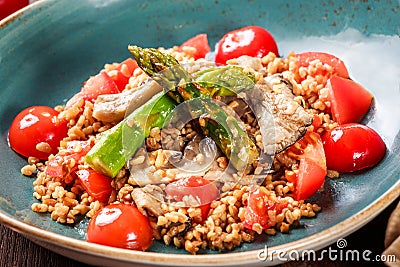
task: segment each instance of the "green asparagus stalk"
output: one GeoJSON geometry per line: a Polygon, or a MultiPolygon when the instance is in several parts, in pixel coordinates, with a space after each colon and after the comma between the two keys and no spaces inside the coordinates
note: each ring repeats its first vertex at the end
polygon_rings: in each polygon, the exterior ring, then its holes
{"type": "Polygon", "coordinates": [[[187,102],[194,117],[199,117],[199,123],[205,135],[210,136],[230,161],[230,164],[239,171],[242,171],[246,169],[248,164],[253,162],[258,159],[259,154],[254,144],[247,134],[245,130],[243,130],[235,116],[227,112],[222,108],[211,98],[200,97],[187,101],[187,102]]]}
{"type": "Polygon", "coordinates": [[[255,77],[251,74],[245,74],[242,68],[238,67],[232,67],[212,68],[198,73],[195,81],[172,56],[165,54],[155,49],[145,49],[135,46],[129,46],[128,49],[135,58],[139,66],[150,76],[154,78],[166,89],[168,94],[179,103],[185,101],[202,98],[200,101],[194,101],[196,108],[193,109],[207,115],[203,116],[201,126],[205,134],[209,135],[214,140],[236,169],[241,170],[248,164],[254,162],[258,157],[258,152],[254,143],[248,136],[234,116],[228,114],[218,105],[214,101],[210,101],[212,97],[223,96],[230,96],[235,95],[243,91],[253,88],[255,77]]]}
{"type": "Polygon", "coordinates": [[[168,116],[175,107],[174,101],[162,92],[154,96],[146,103],[137,109],[117,125],[103,133],[92,149],[88,153],[85,158],[85,162],[94,169],[110,177],[115,177],[125,164],[130,157],[141,147],[146,137],[148,137],[151,128],[156,127],[163,127],[168,116]]]}
{"type": "Polygon", "coordinates": [[[197,97],[209,97],[213,98],[219,96],[233,96],[243,91],[253,88],[255,81],[255,77],[253,73],[245,73],[243,68],[236,66],[227,66],[211,68],[197,72],[193,78],[175,58],[156,49],[152,48],[143,48],[131,45],[127,48],[136,60],[140,68],[166,89],[168,94],[179,103],[197,97]]]}

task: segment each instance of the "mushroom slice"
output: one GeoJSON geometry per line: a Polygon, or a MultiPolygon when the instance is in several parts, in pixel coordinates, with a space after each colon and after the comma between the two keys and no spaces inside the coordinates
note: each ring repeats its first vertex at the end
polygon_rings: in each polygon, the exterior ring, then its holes
{"type": "Polygon", "coordinates": [[[117,94],[107,94],[98,96],[94,104],[93,113],[93,117],[100,121],[107,122],[119,122],[124,118],[126,114],[133,111],[148,101],[151,97],[160,92],[162,89],[160,85],[154,81],[150,80],[141,86],[135,89],[127,90],[117,94]]]}
{"type": "Polygon", "coordinates": [[[284,150],[293,144],[305,134],[309,125],[311,125],[313,118],[301,105],[294,100],[294,95],[292,91],[293,85],[281,75],[276,74],[266,77],[263,81],[256,84],[254,88],[246,92],[245,96],[249,104],[256,116],[259,124],[262,137],[262,141],[264,153],[271,154],[278,153],[284,150]]]}

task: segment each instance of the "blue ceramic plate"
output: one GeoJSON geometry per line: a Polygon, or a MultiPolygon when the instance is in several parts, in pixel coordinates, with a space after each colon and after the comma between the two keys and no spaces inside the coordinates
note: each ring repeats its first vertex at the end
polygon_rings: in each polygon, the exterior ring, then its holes
{"type": "Polygon", "coordinates": [[[357,1],[236,1],[230,0],[208,1],[160,1],[101,0],[45,1],[36,3],[0,23],[0,115],[2,119],[0,126],[0,166],[1,170],[0,203],[0,222],[25,235],[41,245],[64,255],[89,263],[99,265],[122,265],[146,263],[157,265],[231,265],[233,257],[236,265],[274,264],[278,261],[261,262],[256,255],[267,245],[270,250],[298,250],[322,248],[355,231],[376,216],[400,194],[399,176],[400,115],[400,67],[398,63],[400,56],[400,8],[397,2],[357,1]],[[379,132],[386,143],[388,151],[383,161],[373,169],[355,174],[344,175],[334,180],[327,179],[324,190],[314,197],[324,210],[314,219],[301,221],[301,226],[287,235],[263,236],[230,252],[209,252],[204,255],[189,255],[181,250],[155,243],[148,252],[129,251],[84,242],[85,225],[65,226],[53,222],[48,215],[33,213],[30,208],[35,201],[32,195],[32,179],[22,176],[20,170],[26,161],[10,150],[7,144],[7,132],[13,117],[24,108],[33,105],[46,105],[53,106],[63,103],[76,92],[87,77],[96,73],[107,63],[124,60],[128,55],[127,44],[134,44],[149,47],[169,47],[197,34],[207,32],[213,45],[226,31],[252,24],[266,27],[275,37],[282,55],[295,51],[323,51],[335,54],[345,61],[352,78],[362,84],[375,95],[375,104],[364,122],[379,132]]]}

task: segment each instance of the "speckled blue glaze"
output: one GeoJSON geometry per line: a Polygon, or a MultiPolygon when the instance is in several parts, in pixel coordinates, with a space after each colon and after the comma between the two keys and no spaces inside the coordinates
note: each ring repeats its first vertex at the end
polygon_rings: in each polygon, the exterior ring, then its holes
{"type": "MultiPolygon", "coordinates": [[[[9,21],[3,21],[0,27],[0,130],[0,180],[0,214],[13,218],[55,233],[78,239],[84,240],[85,221],[75,226],[63,226],[52,221],[48,214],[41,215],[30,211],[30,205],[36,201],[32,196],[33,179],[21,176],[20,169],[26,162],[7,146],[7,132],[13,118],[20,110],[32,105],[56,105],[61,104],[79,90],[82,82],[102,68],[104,64],[122,60],[129,56],[126,45],[133,44],[149,47],[168,46],[178,44],[197,33],[207,32],[212,46],[225,32],[242,26],[254,24],[266,27],[275,37],[279,45],[284,44],[279,53],[285,54],[297,47],[290,47],[290,40],[311,40],[304,49],[318,50],[328,37],[333,51],[336,45],[334,36],[352,29],[363,39],[359,42],[357,38],[347,45],[343,38],[336,42],[346,48],[341,56],[351,67],[353,55],[357,53],[360,42],[368,48],[376,38],[386,37],[385,50],[394,57],[385,62],[397,66],[399,51],[400,9],[398,1],[237,1],[232,0],[198,1],[160,1],[99,0],[53,1],[49,0],[37,3],[9,21]]],[[[399,187],[398,182],[400,176],[399,153],[400,138],[399,115],[397,106],[400,101],[400,71],[394,67],[394,75],[388,76],[381,72],[381,59],[372,53],[360,56],[369,58],[370,70],[376,68],[375,75],[359,73],[355,68],[350,70],[375,96],[375,107],[364,120],[383,136],[388,146],[388,153],[382,162],[375,168],[355,174],[344,175],[334,180],[327,179],[324,190],[313,197],[324,209],[314,220],[302,220],[298,229],[293,229],[289,235],[278,234],[272,237],[259,237],[255,241],[237,248],[235,252],[247,251],[288,243],[319,233],[359,213],[377,201],[385,193],[399,187]],[[389,107],[394,107],[387,117],[383,111],[389,107]]],[[[151,251],[170,253],[185,253],[157,242],[151,247],[151,251]]],[[[387,204],[394,199],[389,197],[387,204]]]]}

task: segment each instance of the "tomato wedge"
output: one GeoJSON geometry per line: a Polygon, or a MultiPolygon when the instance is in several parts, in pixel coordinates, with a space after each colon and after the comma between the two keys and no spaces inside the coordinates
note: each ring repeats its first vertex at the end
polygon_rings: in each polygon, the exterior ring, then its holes
{"type": "Polygon", "coordinates": [[[380,162],[386,153],[386,146],[379,134],[369,127],[365,125],[354,123],[340,125],[329,131],[326,131],[322,136],[323,145],[326,155],[327,165],[329,169],[335,170],[341,173],[352,172],[365,169],[373,166],[380,162]]]}
{"type": "Polygon", "coordinates": [[[322,64],[327,64],[334,68],[334,74],[344,78],[349,78],[349,74],[347,68],[342,60],[335,56],[327,53],[321,52],[304,52],[302,53],[296,54],[296,57],[298,61],[299,67],[308,67],[311,61],[318,59],[320,60],[322,64]]]}
{"type": "Polygon", "coordinates": [[[152,243],[153,237],[153,232],[148,217],[142,214],[135,206],[128,204],[111,204],[100,209],[90,220],[87,231],[87,241],[108,246],[144,251],[149,248],[152,243]]]}
{"type": "Polygon", "coordinates": [[[326,160],[322,142],[322,141],[318,133],[312,132],[307,132],[303,138],[296,143],[299,145],[295,145],[289,148],[289,153],[293,153],[292,156],[300,160],[299,168],[295,173],[287,172],[286,178],[290,181],[294,182],[295,188],[293,195],[296,200],[304,200],[310,197],[320,189],[324,182],[327,172],[326,160]]]}
{"type": "Polygon", "coordinates": [[[46,170],[46,174],[53,177],[63,177],[71,172],[67,165],[64,168],[63,164],[72,158],[76,163],[82,162],[83,158],[89,151],[93,145],[90,141],[84,141],[74,140],[68,142],[65,150],[61,156],[58,152],[54,158],[50,159],[47,164],[46,170]]]}
{"type": "Polygon", "coordinates": [[[363,86],[349,79],[345,79],[337,76],[332,76],[328,81],[327,86],[329,89],[329,99],[331,103],[331,111],[333,119],[340,124],[352,123],[359,122],[365,115],[369,109],[373,98],[372,94],[366,90],[363,86]]]}
{"type": "Polygon", "coordinates": [[[203,178],[199,176],[194,176],[182,179],[171,183],[166,186],[165,191],[167,195],[171,197],[177,201],[182,201],[186,197],[191,197],[197,202],[197,206],[201,208],[202,212],[202,220],[205,220],[207,218],[210,208],[210,203],[219,197],[219,191],[217,187],[208,180],[203,178]]]}
{"type": "Polygon", "coordinates": [[[118,64],[115,68],[108,71],[108,74],[115,83],[119,91],[120,92],[124,90],[129,81],[129,79],[133,74],[134,71],[138,66],[135,60],[131,58],[127,58],[127,59],[118,64]]]}
{"type": "Polygon", "coordinates": [[[230,59],[237,58],[243,55],[246,55],[254,57],[262,57],[266,55],[270,52],[273,52],[278,57],[278,48],[276,43],[272,35],[265,29],[261,27],[257,26],[248,26],[227,33],[219,40],[216,46],[215,53],[215,62],[218,64],[226,64],[226,61],[230,59]]]}
{"type": "Polygon", "coordinates": [[[75,173],[80,180],[82,185],[84,188],[92,198],[101,202],[104,202],[108,200],[111,194],[113,187],[112,189],[111,183],[112,179],[104,175],[99,173],[92,169],[81,169],[75,173]]]}
{"type": "Polygon", "coordinates": [[[25,157],[33,156],[41,160],[45,160],[52,154],[56,154],[60,145],[60,141],[67,136],[68,129],[66,120],[62,120],[58,119],[59,112],[50,107],[44,106],[32,106],[21,111],[14,119],[10,127],[8,134],[8,141],[11,148],[18,153],[25,157]]]}
{"type": "Polygon", "coordinates": [[[179,46],[179,51],[183,51],[185,46],[186,47],[190,47],[195,48],[195,50],[191,56],[195,59],[204,58],[208,52],[209,53],[211,51],[208,40],[207,34],[202,33],[204,34],[199,34],[189,39],[183,43],[179,46]]]}
{"type": "Polygon", "coordinates": [[[83,99],[94,103],[94,102],[99,95],[108,94],[115,94],[120,92],[115,82],[105,71],[101,71],[100,73],[96,75],[89,78],[81,89],[81,91],[76,94],[67,102],[66,106],[69,107],[73,105],[83,98],[83,99]]]}
{"type": "Polygon", "coordinates": [[[257,223],[264,229],[266,229],[275,225],[275,222],[271,221],[271,220],[268,214],[269,211],[275,211],[277,215],[281,213],[283,209],[288,206],[288,202],[282,201],[277,202],[269,199],[269,195],[265,187],[259,187],[256,189],[251,190],[249,195],[243,222],[245,228],[252,229],[254,224],[257,223]]]}
{"type": "Polygon", "coordinates": [[[94,102],[99,95],[108,94],[112,94],[119,93],[119,91],[115,83],[111,78],[105,71],[101,71],[100,73],[95,76],[89,78],[89,79],[85,84],[81,90],[81,91],[84,96],[85,100],[90,100],[88,101],[94,102]]]}

